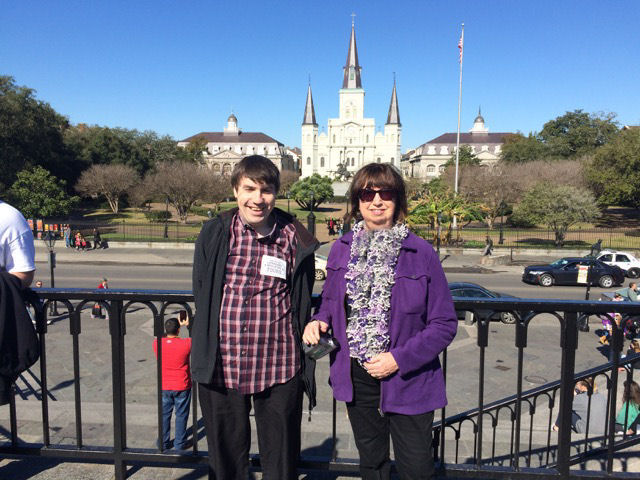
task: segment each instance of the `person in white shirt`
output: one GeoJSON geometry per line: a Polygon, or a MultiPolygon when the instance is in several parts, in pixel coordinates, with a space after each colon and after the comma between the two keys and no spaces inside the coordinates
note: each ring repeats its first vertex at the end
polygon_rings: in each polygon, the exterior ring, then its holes
{"type": "Polygon", "coordinates": [[[16,209],[10,205],[0,200],[0,271],[6,271],[20,279],[23,287],[28,287],[33,281],[35,270],[35,249],[33,235],[31,230],[23,215],[16,209]]]}

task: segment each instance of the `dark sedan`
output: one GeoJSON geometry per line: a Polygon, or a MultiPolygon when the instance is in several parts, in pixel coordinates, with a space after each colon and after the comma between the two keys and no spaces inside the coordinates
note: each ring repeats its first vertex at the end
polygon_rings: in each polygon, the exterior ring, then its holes
{"type": "MultiPolygon", "coordinates": [[[[491,291],[477,284],[466,282],[453,282],[448,284],[453,299],[462,297],[481,298],[516,298],[508,294],[491,291]]],[[[496,312],[490,317],[494,320],[499,320],[506,324],[512,324],[516,322],[516,317],[514,313],[510,312],[496,312]]],[[[457,311],[457,315],[459,320],[473,321],[473,312],[457,311]]],[[[479,315],[485,316],[490,312],[487,310],[478,310],[479,315]]]]}
{"type": "Polygon", "coordinates": [[[625,278],[623,270],[616,266],[611,266],[597,260],[591,258],[573,257],[564,257],[550,264],[542,265],[534,265],[525,267],[522,278],[523,282],[549,287],[553,285],[586,285],[586,278],[579,282],[579,277],[580,267],[587,267],[591,266],[591,270],[589,274],[589,283],[594,286],[597,285],[603,288],[609,288],[613,286],[622,284],[625,278]]]}

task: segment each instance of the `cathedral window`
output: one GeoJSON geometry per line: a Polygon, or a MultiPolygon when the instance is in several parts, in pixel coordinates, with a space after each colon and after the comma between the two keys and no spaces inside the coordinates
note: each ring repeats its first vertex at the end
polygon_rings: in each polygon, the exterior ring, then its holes
{"type": "Polygon", "coordinates": [[[336,138],[335,133],[332,137],[332,141],[335,145],[336,141],[336,138]]]}
{"type": "Polygon", "coordinates": [[[444,166],[446,165],[440,165],[439,168],[439,172],[442,172],[440,173],[444,172],[446,167],[444,166]]]}
{"type": "Polygon", "coordinates": [[[307,157],[307,165],[311,165],[311,161],[310,157],[307,157]]]}
{"type": "Polygon", "coordinates": [[[366,143],[369,143],[369,135],[366,135],[366,143]]]}
{"type": "Polygon", "coordinates": [[[323,168],[324,168],[325,164],[325,161],[324,157],[321,157],[320,162],[320,167],[323,168]]]}
{"type": "Polygon", "coordinates": [[[390,161],[390,163],[392,163],[393,165],[394,161],[394,157],[392,157],[390,161]]]}
{"type": "Polygon", "coordinates": [[[435,165],[431,164],[426,167],[427,174],[428,173],[434,173],[435,171],[435,165]]]}
{"type": "Polygon", "coordinates": [[[317,137],[314,133],[314,142],[318,141],[317,140],[317,137]]]}
{"type": "Polygon", "coordinates": [[[350,138],[349,141],[350,145],[351,144],[353,143],[353,139],[350,138]]]}
{"type": "Polygon", "coordinates": [[[351,159],[351,166],[355,166],[355,159],[353,156],[351,159]]]}
{"type": "Polygon", "coordinates": [[[377,157],[377,163],[381,163],[381,158],[379,157],[377,157]]]}

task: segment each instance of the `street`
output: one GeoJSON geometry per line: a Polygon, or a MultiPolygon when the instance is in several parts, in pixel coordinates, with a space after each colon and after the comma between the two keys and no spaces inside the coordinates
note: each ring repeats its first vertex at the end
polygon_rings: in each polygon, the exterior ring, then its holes
{"type": "MultiPolygon", "coordinates": [[[[116,289],[120,288],[135,289],[191,290],[191,266],[104,264],[95,265],[83,264],[59,263],[55,271],[56,287],[96,288],[102,277],[108,278],[110,287],[116,289]]],[[[547,288],[523,283],[521,279],[522,267],[506,266],[495,266],[490,273],[461,273],[445,272],[449,282],[460,281],[477,283],[488,289],[524,298],[550,298],[579,300],[584,299],[585,287],[575,287],[555,286],[547,288]]],[[[49,286],[47,263],[38,263],[37,279],[43,280],[45,286],[49,286]]],[[[590,299],[598,299],[600,292],[615,290],[611,289],[592,288],[590,299]]],[[[317,294],[321,292],[323,282],[316,282],[314,290],[317,294]]],[[[446,259],[443,265],[446,272],[447,266],[446,259]]]]}

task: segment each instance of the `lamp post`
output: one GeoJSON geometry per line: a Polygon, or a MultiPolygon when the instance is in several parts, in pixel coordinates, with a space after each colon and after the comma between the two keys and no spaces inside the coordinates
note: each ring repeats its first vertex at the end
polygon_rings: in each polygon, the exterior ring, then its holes
{"type": "Polygon", "coordinates": [[[501,217],[499,235],[499,240],[498,242],[501,246],[504,242],[503,226],[504,220],[504,208],[505,206],[504,201],[501,201],[500,206],[500,215],[501,217]]]}
{"type": "Polygon", "coordinates": [[[290,193],[288,190],[286,195],[287,199],[287,212],[290,213],[290,193]]]}
{"type": "MultiPolygon", "coordinates": [[[[54,251],[54,247],[56,239],[55,235],[51,231],[47,231],[44,236],[43,240],[48,249],[49,253],[50,279],[51,277],[51,288],[55,288],[54,270],[55,266],[55,259],[56,255],[54,251]]],[[[57,302],[54,300],[51,305],[50,311],[50,315],[59,315],[57,308],[57,302]]]]}
{"type": "Polygon", "coordinates": [[[345,196],[346,196],[346,212],[343,218],[343,235],[347,233],[351,230],[351,220],[349,211],[350,201],[350,191],[348,190],[345,196]]]}
{"type": "Polygon", "coordinates": [[[315,216],[313,213],[314,194],[315,193],[311,192],[310,207],[310,212],[308,216],[307,217],[308,229],[311,234],[315,237],[316,232],[315,231],[315,216]]]}
{"type": "Polygon", "coordinates": [[[436,242],[438,258],[440,255],[441,235],[441,226],[442,216],[440,212],[438,212],[437,215],[437,233],[436,242]]]}

